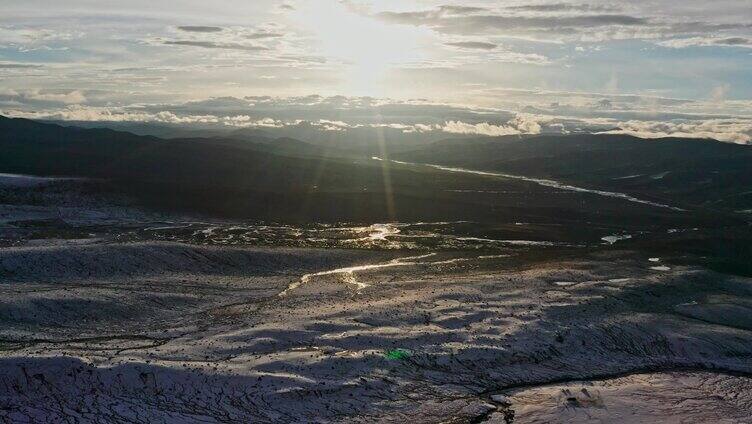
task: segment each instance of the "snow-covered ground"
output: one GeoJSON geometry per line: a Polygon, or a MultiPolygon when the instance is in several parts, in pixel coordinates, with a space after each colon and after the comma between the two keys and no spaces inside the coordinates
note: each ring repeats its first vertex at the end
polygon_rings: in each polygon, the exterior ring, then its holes
{"type": "MultiPolygon", "coordinates": [[[[604,380],[573,382],[517,390],[508,396],[508,401],[516,406],[515,414],[516,422],[535,423],[565,422],[570,423],[598,423],[611,422],[631,424],[656,422],[667,423],[716,423],[733,424],[750,422],[752,407],[752,379],[733,375],[705,372],[665,372],[657,373],[636,374],[604,380]]],[[[503,423],[503,415],[495,411],[488,419],[488,423],[503,423]]]]}
{"type": "Polygon", "coordinates": [[[38,176],[18,174],[0,173],[0,187],[4,186],[21,187],[31,187],[43,185],[59,181],[74,181],[78,179],[71,178],[42,177],[38,176]]]}
{"type": "Polygon", "coordinates": [[[525,264],[508,257],[495,257],[496,271],[478,270],[476,260],[450,261],[440,257],[399,267],[367,267],[372,263],[388,263],[400,253],[338,250],[207,247],[162,242],[134,243],[105,242],[7,248],[0,251],[0,321],[0,418],[12,422],[58,422],[69,416],[91,422],[404,422],[470,422],[483,419],[503,421],[504,413],[514,409],[518,422],[577,422],[578,416],[615,417],[632,412],[651,421],[667,419],[671,414],[701,421],[722,415],[732,423],[750,410],[752,357],[751,281],[678,265],[660,273],[644,268],[645,258],[595,256],[579,261],[525,264]],[[674,405],[656,401],[656,408],[637,408],[644,393],[672,397],[674,405]],[[350,285],[346,273],[326,273],[337,268],[352,269],[363,286],[350,285]],[[579,391],[582,384],[596,400],[562,395],[562,390],[579,391]],[[694,370],[684,380],[665,376],[677,370],[694,370]],[[578,385],[550,386],[558,381],[584,380],[578,385]],[[624,375],[615,383],[586,381],[624,375]],[[289,290],[290,285],[308,274],[307,282],[289,290]],[[510,406],[493,400],[500,394],[508,398],[510,406]],[[685,394],[695,408],[679,402],[685,394]],[[650,370],[652,377],[630,376],[650,370]],[[722,377],[719,372],[735,373],[734,377],[722,377]]]}
{"type": "Polygon", "coordinates": [[[643,422],[749,422],[752,409],[752,279],[719,274],[712,271],[601,244],[584,250],[554,243],[462,240],[446,230],[447,223],[428,223],[295,227],[191,220],[147,213],[122,204],[82,200],[51,190],[35,204],[0,205],[0,230],[9,241],[0,250],[0,423],[94,422],[99,423],[300,423],[643,422]],[[299,240],[317,236],[326,245],[361,249],[328,248],[252,247],[232,240],[279,236],[299,240]]]}

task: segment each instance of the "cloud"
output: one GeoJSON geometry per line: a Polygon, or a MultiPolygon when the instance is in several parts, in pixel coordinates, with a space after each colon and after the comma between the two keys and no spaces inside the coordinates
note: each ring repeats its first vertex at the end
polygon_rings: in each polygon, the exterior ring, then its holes
{"type": "Polygon", "coordinates": [[[71,107],[53,111],[36,111],[6,110],[2,113],[9,116],[31,119],[38,119],[68,121],[105,122],[150,122],[156,120],[155,115],[144,113],[140,113],[117,111],[106,108],[76,107],[71,107]]]}
{"type": "Polygon", "coordinates": [[[276,32],[266,31],[260,31],[245,35],[244,37],[248,39],[260,39],[277,38],[284,37],[284,34],[276,32]]]}
{"type": "Polygon", "coordinates": [[[454,15],[465,15],[474,14],[482,12],[486,12],[490,9],[482,7],[465,6],[449,5],[443,5],[438,7],[439,12],[443,14],[454,15]]]}
{"type": "Polygon", "coordinates": [[[35,107],[51,107],[63,105],[80,104],[86,102],[86,97],[81,91],[77,90],[62,91],[56,90],[6,90],[0,92],[0,104],[27,105],[35,107]]]}
{"type": "Polygon", "coordinates": [[[498,136],[528,134],[540,134],[541,130],[541,126],[534,116],[530,115],[520,114],[513,119],[509,121],[504,125],[496,125],[485,122],[471,124],[459,121],[448,121],[440,128],[443,132],[458,134],[471,134],[491,136],[498,136]]]}
{"type": "Polygon", "coordinates": [[[488,54],[487,60],[493,62],[493,61],[511,63],[517,63],[535,65],[547,65],[551,63],[551,61],[548,57],[535,53],[524,53],[509,51],[498,51],[488,54]]]}
{"type": "Polygon", "coordinates": [[[178,115],[170,111],[162,111],[155,113],[125,110],[121,108],[95,107],[80,106],[76,105],[50,112],[26,111],[4,111],[8,115],[22,118],[67,121],[98,122],[151,122],[175,124],[213,124],[222,123],[224,119],[213,115],[178,115]]]}
{"type": "Polygon", "coordinates": [[[668,122],[646,121],[629,121],[616,123],[617,129],[601,132],[607,134],[626,134],[642,138],[657,138],[670,137],[693,138],[704,138],[740,144],[752,144],[752,120],[725,120],[718,119],[696,122],[668,122]]]}
{"type": "Polygon", "coordinates": [[[182,31],[189,32],[206,33],[210,33],[219,32],[223,31],[223,28],[214,26],[178,26],[177,28],[182,31]]]}
{"type": "Polygon", "coordinates": [[[452,9],[445,6],[415,11],[382,11],[374,16],[387,22],[428,28],[441,34],[462,35],[488,35],[518,37],[528,37],[543,41],[563,41],[567,40],[598,41],[628,39],[644,39],[657,40],[706,34],[713,34],[727,41],[720,41],[720,45],[746,45],[746,37],[722,37],[718,35],[730,31],[749,31],[750,27],[741,16],[737,22],[729,22],[726,18],[721,22],[690,20],[681,13],[659,13],[640,2],[630,5],[628,10],[612,5],[577,4],[565,2],[526,4],[488,8],[452,9]]]}
{"type": "Polygon", "coordinates": [[[509,6],[504,9],[518,11],[547,12],[577,11],[581,12],[613,12],[621,9],[611,5],[574,4],[566,3],[550,3],[548,4],[537,4],[527,5],[509,6]]]}
{"type": "Polygon", "coordinates": [[[715,47],[721,46],[730,47],[741,47],[752,48],[752,38],[746,37],[736,36],[734,37],[696,37],[672,39],[659,42],[658,44],[665,47],[674,48],[701,47],[706,47],[710,46],[715,47]]]}
{"type": "Polygon", "coordinates": [[[180,40],[164,40],[161,44],[168,45],[189,46],[210,49],[221,49],[247,51],[264,51],[269,50],[269,48],[262,46],[237,43],[228,43],[208,41],[180,40]]]}
{"type": "Polygon", "coordinates": [[[722,45],[735,46],[752,46],[752,39],[744,37],[730,37],[722,39],[716,40],[716,44],[722,45]]]}
{"type": "Polygon", "coordinates": [[[352,125],[342,121],[337,121],[321,119],[320,120],[309,123],[314,126],[319,127],[326,131],[345,131],[352,128],[357,128],[357,125],[352,125]]]}
{"type": "MultiPolygon", "coordinates": [[[[174,37],[153,37],[145,40],[146,44],[155,45],[180,46],[219,50],[230,50],[250,52],[269,51],[273,49],[261,41],[283,38],[285,34],[274,29],[278,26],[270,23],[262,27],[230,26],[225,27],[213,26],[180,26],[175,28],[181,33],[174,37]]],[[[269,54],[266,60],[284,60],[281,54],[277,55],[269,54]]]]}
{"type": "MultiPolygon", "coordinates": [[[[7,50],[11,49],[21,53],[28,53],[40,51],[51,52],[69,50],[68,44],[77,41],[85,36],[85,33],[81,31],[71,31],[67,29],[61,30],[50,28],[23,26],[15,23],[11,26],[2,26],[3,17],[0,15],[0,49],[7,50]]],[[[12,53],[9,57],[6,51],[2,57],[13,58],[12,53]]]]}
{"type": "Polygon", "coordinates": [[[256,127],[267,128],[280,128],[286,125],[285,122],[271,118],[254,119],[247,115],[238,115],[236,116],[223,117],[222,122],[228,126],[244,128],[251,127],[258,128],[256,127]]]}
{"type": "MultiPolygon", "coordinates": [[[[536,92],[547,106],[523,108],[520,112],[437,103],[419,99],[397,100],[369,97],[323,96],[317,95],[289,97],[256,96],[242,97],[220,97],[197,101],[168,104],[139,104],[127,107],[80,105],[96,94],[73,91],[29,90],[20,92],[11,90],[0,93],[0,106],[7,115],[37,119],[101,122],[147,122],[229,130],[235,128],[263,128],[275,136],[286,136],[304,140],[336,137],[342,141],[387,138],[400,141],[437,140],[452,134],[474,136],[496,136],[530,134],[600,133],[627,134],[645,138],[677,137],[694,138],[708,138],[742,144],[752,144],[752,102],[722,99],[688,102],[681,99],[668,99],[621,95],[606,95],[598,93],[536,92]],[[738,111],[738,116],[724,116],[670,112],[674,106],[692,110],[738,111]],[[582,101],[580,108],[566,103],[550,104],[550,95],[565,102],[582,101]],[[600,100],[610,100],[609,108],[594,109],[593,104],[600,100]]],[[[514,97],[515,92],[508,89],[495,95],[514,97]]]]}
{"type": "MultiPolygon", "coordinates": [[[[724,108],[719,104],[707,104],[693,99],[667,97],[657,94],[624,94],[609,92],[591,92],[535,89],[522,89],[495,87],[480,87],[469,91],[468,95],[477,101],[483,99],[491,99],[502,107],[514,110],[521,110],[528,108],[535,113],[546,113],[554,115],[566,115],[583,117],[620,115],[642,113],[649,116],[654,120],[658,117],[675,118],[667,115],[681,113],[719,113],[752,114],[752,110],[744,110],[738,106],[724,108]]],[[[622,116],[621,119],[634,119],[622,116]]]]}
{"type": "Polygon", "coordinates": [[[514,119],[510,120],[508,124],[513,126],[518,129],[521,133],[528,134],[539,134],[541,131],[541,123],[549,121],[549,119],[544,117],[527,114],[517,114],[514,119]]]}
{"type": "Polygon", "coordinates": [[[0,38],[3,42],[18,45],[23,45],[27,46],[42,43],[60,41],[68,41],[82,38],[85,34],[80,31],[60,30],[56,29],[18,26],[0,26],[0,38]]]}
{"type": "Polygon", "coordinates": [[[427,26],[439,32],[445,33],[462,34],[507,33],[512,30],[532,30],[562,32],[569,32],[578,31],[584,28],[611,26],[629,26],[646,25],[650,22],[645,18],[619,14],[567,15],[517,15],[511,14],[489,13],[474,15],[454,15],[448,16],[440,9],[419,12],[381,12],[378,16],[383,19],[390,22],[420,26],[427,26]]]}
{"type": "Polygon", "coordinates": [[[445,43],[445,45],[455,47],[466,49],[494,50],[499,45],[492,43],[487,42],[471,41],[464,41],[462,42],[453,42],[445,43]]]}
{"type": "Polygon", "coordinates": [[[0,69],[30,69],[41,68],[44,66],[36,64],[18,63],[4,63],[0,62],[0,69]]]}

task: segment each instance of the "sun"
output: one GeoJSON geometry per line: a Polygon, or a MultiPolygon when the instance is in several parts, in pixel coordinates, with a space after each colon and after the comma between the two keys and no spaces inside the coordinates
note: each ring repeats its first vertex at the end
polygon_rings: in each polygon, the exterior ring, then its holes
{"type": "Polygon", "coordinates": [[[423,30],[412,27],[391,24],[383,22],[363,10],[359,10],[337,1],[314,2],[299,11],[298,16],[304,26],[313,33],[321,53],[330,61],[344,65],[349,82],[355,89],[371,87],[391,68],[420,60],[422,56],[420,43],[423,30]]]}

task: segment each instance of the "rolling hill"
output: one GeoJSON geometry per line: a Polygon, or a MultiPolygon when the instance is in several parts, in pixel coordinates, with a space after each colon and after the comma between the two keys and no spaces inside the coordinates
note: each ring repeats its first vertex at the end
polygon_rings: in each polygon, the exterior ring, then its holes
{"type": "Polygon", "coordinates": [[[592,187],[669,200],[698,207],[731,211],[744,211],[752,208],[752,147],[718,142],[711,140],[669,138],[653,140],[646,140],[624,135],[598,135],[580,134],[564,136],[547,135],[523,138],[515,137],[483,138],[468,140],[444,140],[410,152],[397,154],[395,158],[408,162],[428,163],[486,171],[494,171],[540,178],[549,178],[592,187]]]}

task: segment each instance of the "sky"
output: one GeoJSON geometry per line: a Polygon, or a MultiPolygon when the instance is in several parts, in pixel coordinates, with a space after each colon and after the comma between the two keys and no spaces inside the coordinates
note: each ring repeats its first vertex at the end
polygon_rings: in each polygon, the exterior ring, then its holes
{"type": "Polygon", "coordinates": [[[749,0],[530,1],[336,0],[217,0],[211,1],[3,0],[0,22],[0,114],[13,116],[76,121],[113,121],[270,128],[308,124],[322,131],[343,131],[364,126],[384,126],[407,133],[429,132],[494,135],[586,131],[627,133],[645,137],[678,136],[714,138],[731,143],[752,144],[752,5],[749,0]]]}

